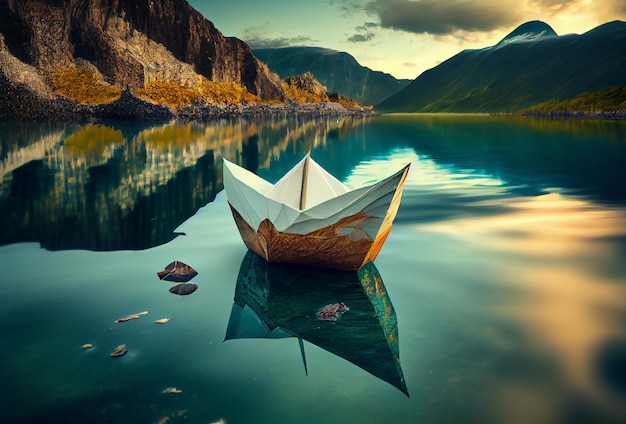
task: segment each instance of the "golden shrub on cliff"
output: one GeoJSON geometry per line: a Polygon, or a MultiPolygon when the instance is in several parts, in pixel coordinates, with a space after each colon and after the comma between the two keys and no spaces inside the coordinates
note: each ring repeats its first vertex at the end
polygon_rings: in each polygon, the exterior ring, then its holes
{"type": "Polygon", "coordinates": [[[170,106],[185,106],[201,100],[202,97],[196,88],[187,88],[175,82],[154,80],[148,83],[142,88],[137,88],[133,90],[134,94],[157,104],[164,104],[170,106]]]}
{"type": "Polygon", "coordinates": [[[56,69],[51,72],[51,78],[53,87],[56,93],[71,100],[84,104],[104,104],[119,99],[122,89],[117,85],[110,85],[103,82],[96,72],[96,71],[86,66],[78,66],[74,67],[61,69],[56,69]]]}
{"type": "Polygon", "coordinates": [[[246,88],[237,84],[229,82],[216,82],[205,80],[203,84],[198,88],[208,103],[215,104],[239,104],[241,103],[253,105],[264,103],[264,101],[258,96],[248,92],[246,88]]]}
{"type": "Polygon", "coordinates": [[[235,83],[221,82],[213,82],[205,79],[199,86],[193,87],[185,87],[175,82],[169,81],[160,81],[156,80],[148,83],[142,88],[133,89],[134,94],[151,102],[175,107],[180,106],[188,106],[197,102],[202,102],[208,104],[219,105],[238,104],[242,103],[249,104],[258,104],[263,101],[257,96],[250,93],[243,87],[235,83]]]}

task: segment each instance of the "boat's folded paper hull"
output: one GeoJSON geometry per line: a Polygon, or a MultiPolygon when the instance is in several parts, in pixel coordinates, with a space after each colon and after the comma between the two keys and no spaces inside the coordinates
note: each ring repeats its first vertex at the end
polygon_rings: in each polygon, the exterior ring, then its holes
{"type": "MultiPolygon", "coordinates": [[[[242,208],[249,214],[251,204],[242,202],[243,196],[229,196],[229,203],[233,216],[244,242],[248,248],[269,262],[282,262],[342,270],[358,270],[367,263],[375,259],[388,236],[399,206],[404,182],[408,173],[408,164],[402,170],[378,183],[360,190],[357,196],[352,196],[348,193],[342,196],[350,201],[345,207],[322,218],[319,217],[320,205],[312,212],[305,211],[286,228],[282,231],[268,218],[261,220],[256,229],[243,217],[242,208]],[[306,232],[306,228],[312,229],[306,232]]],[[[228,181],[225,173],[225,184],[228,196],[228,188],[233,186],[233,181],[228,181]]]]}
{"type": "Polygon", "coordinates": [[[268,220],[264,220],[257,231],[253,230],[241,217],[235,209],[230,207],[243,240],[248,248],[269,262],[281,262],[344,270],[357,270],[370,261],[374,260],[388,235],[390,228],[374,240],[366,238],[354,241],[347,235],[339,236],[341,230],[350,226],[352,221],[361,221],[361,216],[349,217],[337,223],[306,235],[293,234],[277,231],[273,224],[268,220]]]}

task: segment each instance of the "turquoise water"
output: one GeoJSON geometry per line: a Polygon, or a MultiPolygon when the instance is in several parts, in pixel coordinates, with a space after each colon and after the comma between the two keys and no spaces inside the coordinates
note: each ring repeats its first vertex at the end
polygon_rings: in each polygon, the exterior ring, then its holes
{"type": "Polygon", "coordinates": [[[484,116],[408,115],[365,118],[286,117],[235,119],[209,123],[142,125],[120,121],[99,125],[1,123],[0,250],[0,337],[4,349],[0,361],[2,422],[229,423],[431,423],[618,423],[626,418],[626,124],[606,121],[557,121],[484,116]],[[411,168],[395,225],[371,272],[381,280],[375,296],[357,273],[338,274],[260,265],[248,257],[222,193],[221,158],[229,158],[274,182],[309,151],[317,162],[348,185],[358,186],[385,177],[410,161],[411,168]],[[175,259],[195,267],[198,290],[187,297],[169,293],[170,285],[155,274],[175,259]],[[335,321],[316,321],[315,312],[336,300],[354,306],[335,321]],[[108,354],[124,343],[129,353],[114,359],[108,354]],[[123,324],[114,320],[144,311],[149,312],[123,324]],[[160,318],[171,318],[166,324],[154,324],[160,318]],[[163,393],[173,386],[181,393],[163,393]]]}

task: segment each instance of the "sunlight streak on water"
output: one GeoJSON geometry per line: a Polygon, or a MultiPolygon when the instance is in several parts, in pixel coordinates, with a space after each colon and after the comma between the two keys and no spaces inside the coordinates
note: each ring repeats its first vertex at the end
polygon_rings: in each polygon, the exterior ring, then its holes
{"type": "Polygon", "coordinates": [[[607,344],[624,336],[626,329],[622,314],[626,309],[626,287],[615,268],[620,267],[614,254],[616,247],[615,238],[626,237],[626,217],[622,209],[601,207],[584,199],[552,193],[539,196],[523,198],[511,198],[507,203],[508,210],[501,214],[466,217],[414,225],[415,230],[447,233],[475,248],[483,250],[485,255],[498,259],[497,269],[502,270],[501,283],[517,291],[519,295],[495,306],[497,314],[521,327],[538,349],[552,355],[559,364],[570,385],[610,409],[619,410],[619,402],[598,378],[598,356],[607,344]]]}
{"type": "Polygon", "coordinates": [[[441,166],[427,156],[417,154],[414,149],[406,148],[402,149],[393,149],[386,155],[363,161],[353,169],[352,173],[347,177],[345,184],[351,187],[358,187],[374,183],[396,172],[407,164],[411,164],[410,172],[405,183],[408,186],[436,186],[440,189],[448,189],[474,187],[497,187],[503,184],[501,180],[473,169],[461,169],[441,166]]]}

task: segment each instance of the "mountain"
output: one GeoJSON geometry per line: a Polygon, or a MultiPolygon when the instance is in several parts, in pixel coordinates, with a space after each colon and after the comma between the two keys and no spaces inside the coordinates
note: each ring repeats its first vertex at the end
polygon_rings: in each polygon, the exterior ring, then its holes
{"type": "MultiPolygon", "coordinates": [[[[108,92],[112,98],[120,97],[122,102],[137,101],[133,91],[155,81],[164,81],[185,89],[197,88],[209,81],[245,87],[250,94],[264,100],[286,101],[279,77],[258,60],[246,43],[236,38],[226,37],[184,0],[0,0],[0,116],[45,116],[57,110],[85,111],[86,106],[79,100],[59,96],[59,86],[70,81],[78,81],[91,91],[93,102],[105,101],[94,97],[100,91],[108,92]]],[[[138,101],[146,108],[157,108],[151,103],[138,101]]]]}
{"type": "Polygon", "coordinates": [[[500,46],[516,42],[530,41],[545,37],[558,36],[554,30],[547,24],[541,21],[535,20],[522,24],[509,34],[502,39],[496,46],[500,46]]]}
{"type": "Polygon", "coordinates": [[[277,48],[253,49],[254,54],[262,61],[268,65],[269,69],[278,74],[283,79],[291,76],[304,74],[308,72],[312,73],[319,82],[325,86],[330,93],[338,93],[356,100],[361,104],[372,105],[377,104],[392,94],[400,90],[408,84],[411,80],[399,80],[388,74],[361,66],[354,57],[347,53],[318,47],[287,47],[285,48],[277,48]]]}
{"type": "Polygon", "coordinates": [[[534,21],[523,24],[494,46],[478,50],[463,51],[422,74],[404,89],[374,107],[381,112],[514,112],[551,99],[570,99],[584,92],[591,92],[610,87],[626,85],[626,23],[621,21],[607,23],[580,35],[574,34],[559,36],[544,22],[534,21]]]}

